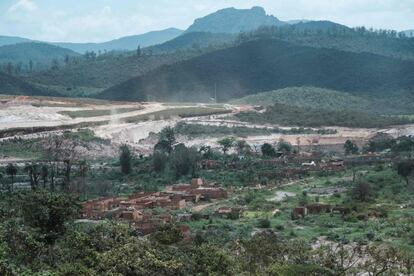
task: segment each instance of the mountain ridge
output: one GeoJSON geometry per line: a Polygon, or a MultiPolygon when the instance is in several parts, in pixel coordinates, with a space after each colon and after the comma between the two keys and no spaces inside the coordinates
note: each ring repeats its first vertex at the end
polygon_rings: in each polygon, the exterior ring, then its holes
{"type": "Polygon", "coordinates": [[[160,44],[175,38],[183,33],[183,31],[179,29],[175,28],[168,28],[163,30],[153,31],[137,35],[126,36],[100,43],[76,43],[54,42],[52,44],[73,50],[80,53],[84,53],[87,51],[96,51],[94,52],[103,51],[127,51],[136,50],[139,45],[142,48],[160,44]]]}
{"type": "Polygon", "coordinates": [[[263,25],[270,26],[280,26],[288,23],[286,23],[281,21],[272,15],[267,15],[264,8],[255,6],[250,9],[242,9],[230,8],[222,9],[195,20],[194,23],[184,32],[201,32],[224,33],[237,33],[251,31],[263,25]]]}

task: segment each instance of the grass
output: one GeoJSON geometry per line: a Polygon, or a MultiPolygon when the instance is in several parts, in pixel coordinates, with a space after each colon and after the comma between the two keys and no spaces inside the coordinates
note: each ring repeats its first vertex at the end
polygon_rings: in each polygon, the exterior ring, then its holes
{"type": "Polygon", "coordinates": [[[403,111],[408,111],[414,107],[408,102],[401,101],[401,97],[389,98],[363,97],[354,95],[340,91],[314,87],[305,87],[290,87],[273,91],[260,93],[248,96],[232,101],[232,103],[239,104],[249,104],[267,106],[273,105],[274,103],[289,105],[298,107],[338,111],[339,110],[351,110],[361,113],[384,114],[399,114],[403,111]]]}
{"type": "Polygon", "coordinates": [[[406,119],[397,117],[383,116],[375,114],[361,112],[357,112],[349,110],[336,110],[309,108],[305,107],[290,106],[278,103],[274,104],[274,105],[267,107],[265,112],[261,113],[255,112],[244,112],[236,114],[235,117],[242,121],[254,123],[265,123],[278,124],[286,126],[314,127],[331,126],[356,127],[370,128],[391,126],[392,125],[400,125],[410,123],[410,121],[406,119]]]}
{"type": "Polygon", "coordinates": [[[89,110],[69,111],[63,111],[59,112],[59,114],[71,117],[72,118],[86,118],[93,117],[106,116],[119,114],[131,112],[140,110],[140,108],[135,107],[137,108],[118,108],[114,109],[94,110],[89,110]]]}
{"type": "Polygon", "coordinates": [[[0,156],[34,160],[42,159],[44,153],[36,146],[40,139],[33,139],[31,140],[7,140],[0,143],[0,156]]]}

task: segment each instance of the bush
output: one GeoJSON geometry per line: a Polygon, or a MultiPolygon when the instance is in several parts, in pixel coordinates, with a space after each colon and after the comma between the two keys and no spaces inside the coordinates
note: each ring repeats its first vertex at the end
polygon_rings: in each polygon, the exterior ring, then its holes
{"type": "Polygon", "coordinates": [[[263,219],[259,219],[257,223],[257,227],[262,228],[270,228],[271,224],[270,220],[266,218],[265,219],[261,218],[263,219]]]}

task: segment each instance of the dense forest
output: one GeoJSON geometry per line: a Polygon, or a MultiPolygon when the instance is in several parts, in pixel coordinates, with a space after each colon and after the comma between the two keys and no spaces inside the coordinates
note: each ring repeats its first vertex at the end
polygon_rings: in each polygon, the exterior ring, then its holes
{"type": "Polygon", "coordinates": [[[104,99],[123,100],[146,100],[150,97],[155,100],[166,101],[204,101],[214,98],[216,93],[218,101],[224,101],[264,91],[268,91],[291,86],[312,86],[328,88],[358,94],[369,92],[378,96],[390,94],[397,90],[411,89],[414,85],[414,78],[411,73],[414,69],[414,62],[401,60],[372,54],[347,52],[330,49],[314,48],[301,46],[274,39],[265,39],[246,42],[238,46],[209,53],[175,64],[161,67],[143,76],[132,79],[103,92],[99,97],[104,99]]]}
{"type": "Polygon", "coordinates": [[[287,25],[279,27],[271,26],[263,26],[252,32],[240,34],[237,40],[240,43],[253,40],[275,38],[300,45],[321,48],[327,48],[353,52],[362,53],[364,52],[410,60],[414,60],[414,39],[407,36],[403,33],[399,33],[392,30],[382,30],[366,29],[365,27],[351,28],[327,21],[312,21],[310,22],[300,23],[293,25],[287,25]]]}

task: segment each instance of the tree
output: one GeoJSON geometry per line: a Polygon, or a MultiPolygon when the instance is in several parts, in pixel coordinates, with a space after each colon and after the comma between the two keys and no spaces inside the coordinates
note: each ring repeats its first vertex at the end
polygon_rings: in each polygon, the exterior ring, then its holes
{"type": "Polygon", "coordinates": [[[291,153],[293,148],[291,144],[289,142],[281,141],[278,144],[278,148],[276,149],[280,152],[287,153],[291,153]]]}
{"type": "Polygon", "coordinates": [[[33,163],[31,164],[27,164],[25,167],[25,172],[28,174],[30,181],[31,188],[33,191],[38,189],[39,180],[41,175],[41,171],[39,165],[37,164],[33,164],[33,163]]]}
{"type": "Polygon", "coordinates": [[[33,62],[31,59],[29,62],[29,71],[32,72],[33,70],[33,62]]]}
{"type": "Polygon", "coordinates": [[[0,188],[2,186],[3,176],[2,172],[1,174],[0,172],[0,188]]]}
{"type": "Polygon", "coordinates": [[[88,163],[86,160],[82,160],[79,164],[79,175],[81,179],[81,187],[78,186],[77,188],[78,192],[79,192],[85,188],[86,182],[86,177],[88,172],[90,168],[88,163]]]}
{"type": "Polygon", "coordinates": [[[174,149],[171,155],[171,165],[174,171],[177,178],[184,175],[192,174],[192,176],[196,176],[195,175],[197,164],[199,158],[199,154],[197,150],[193,148],[188,148],[183,144],[178,144],[174,149]]]}
{"type": "Polygon", "coordinates": [[[153,155],[153,165],[154,169],[156,172],[160,172],[164,171],[165,168],[168,161],[168,156],[163,152],[159,151],[155,151],[153,155]]]}
{"type": "Polygon", "coordinates": [[[176,143],[175,132],[173,128],[169,127],[166,127],[161,130],[159,140],[157,144],[155,145],[154,150],[156,150],[164,152],[169,154],[172,152],[174,144],[176,143]]]}
{"type": "Polygon", "coordinates": [[[57,59],[53,59],[52,62],[51,69],[54,70],[58,70],[59,68],[59,61],[57,59]]]}
{"type": "Polygon", "coordinates": [[[136,53],[136,54],[139,58],[142,54],[141,47],[142,46],[138,45],[136,53]]]}
{"type": "Polygon", "coordinates": [[[39,192],[29,193],[24,196],[21,201],[21,205],[23,218],[26,225],[36,228],[43,234],[47,244],[53,244],[58,237],[65,232],[66,228],[65,223],[69,220],[79,216],[80,207],[77,201],[72,197],[65,194],[46,193],[45,191],[39,192]]]}
{"type": "Polygon", "coordinates": [[[406,160],[399,162],[397,165],[397,172],[400,176],[404,178],[407,184],[408,187],[409,183],[409,177],[414,175],[414,160],[406,160]]]}
{"type": "Polygon", "coordinates": [[[49,174],[49,171],[48,166],[44,165],[43,165],[41,169],[41,178],[43,182],[43,188],[46,189],[46,185],[49,174]]]}
{"type": "Polygon", "coordinates": [[[261,148],[262,155],[266,157],[274,157],[276,156],[276,152],[273,146],[268,143],[266,143],[262,145],[261,148]]]}
{"type": "Polygon", "coordinates": [[[15,175],[16,177],[17,171],[17,167],[10,163],[6,168],[6,173],[10,176],[11,180],[10,192],[11,191],[13,191],[14,179],[15,175]]]}
{"type": "Polygon", "coordinates": [[[367,201],[372,195],[372,189],[369,183],[365,182],[357,182],[352,189],[352,196],[356,199],[362,201],[367,201]]]}
{"type": "Polygon", "coordinates": [[[232,137],[226,137],[228,138],[224,138],[216,142],[220,145],[223,152],[225,155],[234,145],[235,139],[232,137]]]}
{"type": "Polygon", "coordinates": [[[72,167],[74,163],[78,157],[80,144],[79,140],[70,133],[68,133],[61,136],[53,136],[48,139],[45,143],[46,155],[49,161],[50,165],[51,190],[54,191],[55,187],[54,179],[57,174],[59,170],[59,164],[64,164],[63,172],[64,170],[64,180],[62,183],[62,190],[68,190],[70,186],[71,182],[71,175],[72,167]]]}
{"type": "Polygon", "coordinates": [[[236,148],[237,152],[239,155],[243,155],[250,154],[251,152],[251,148],[249,144],[246,141],[242,140],[238,140],[236,143],[236,148]]]}
{"type": "Polygon", "coordinates": [[[346,246],[341,243],[335,244],[324,245],[317,249],[315,253],[316,262],[322,266],[336,272],[340,275],[347,275],[347,272],[354,268],[363,255],[361,246],[359,245],[346,246]]]}
{"type": "Polygon", "coordinates": [[[8,62],[6,66],[6,70],[7,74],[12,75],[13,73],[13,64],[10,62],[8,62]]]}
{"type": "Polygon", "coordinates": [[[359,150],[358,146],[350,140],[347,140],[344,145],[345,154],[347,155],[352,154],[357,154],[359,150]]]}
{"type": "Polygon", "coordinates": [[[128,146],[126,145],[122,145],[120,148],[120,155],[119,159],[121,167],[121,172],[125,175],[127,175],[131,173],[132,169],[132,155],[130,150],[128,146]]]}

